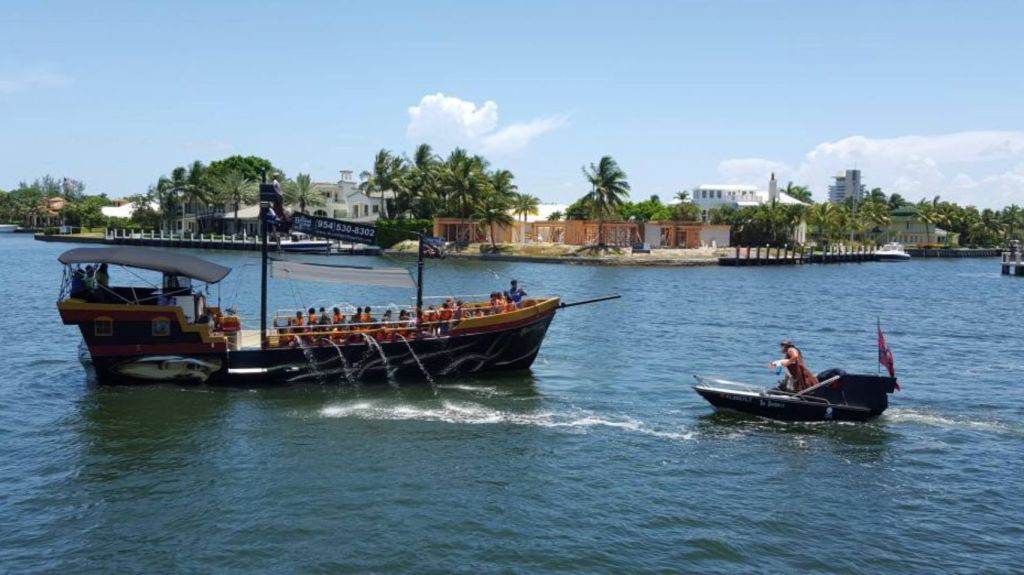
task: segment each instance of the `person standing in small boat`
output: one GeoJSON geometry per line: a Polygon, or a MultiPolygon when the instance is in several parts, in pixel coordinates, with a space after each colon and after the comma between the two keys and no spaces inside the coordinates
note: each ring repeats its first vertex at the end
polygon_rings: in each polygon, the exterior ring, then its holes
{"type": "Polygon", "coordinates": [[[784,357],[769,364],[770,369],[784,368],[788,374],[782,386],[790,391],[799,392],[818,384],[818,380],[814,373],[807,367],[802,352],[788,339],[780,342],[781,351],[784,357]]]}

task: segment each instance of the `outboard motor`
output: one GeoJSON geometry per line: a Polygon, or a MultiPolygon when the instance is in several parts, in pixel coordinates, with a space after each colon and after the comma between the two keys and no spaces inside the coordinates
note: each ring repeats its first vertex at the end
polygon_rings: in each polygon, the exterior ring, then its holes
{"type": "Polygon", "coordinates": [[[840,368],[831,368],[817,374],[817,378],[819,382],[824,381],[831,378],[836,376],[840,376],[840,379],[848,373],[840,368]]]}

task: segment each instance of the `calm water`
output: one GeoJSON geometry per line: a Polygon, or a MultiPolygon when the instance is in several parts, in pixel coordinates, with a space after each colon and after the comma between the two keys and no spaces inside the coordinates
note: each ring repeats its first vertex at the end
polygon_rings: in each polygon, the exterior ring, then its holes
{"type": "MultiPolygon", "coordinates": [[[[621,301],[560,311],[531,373],[438,382],[440,387],[308,387],[256,390],[97,387],[88,381],[76,358],[77,330],[62,326],[54,308],[60,271],[55,257],[68,246],[0,236],[3,377],[0,397],[0,572],[362,572],[395,573],[664,572],[1007,573],[1024,571],[1024,381],[1024,280],[999,276],[995,259],[770,269],[627,269],[523,264],[430,263],[429,293],[487,293],[518,277],[530,293],[556,293],[570,300],[619,291],[621,301]],[[690,388],[694,372],[768,384],[775,374],[766,368],[783,336],[797,341],[815,371],[834,366],[875,372],[875,316],[886,326],[903,389],[884,416],[870,424],[785,424],[715,413],[690,388]]],[[[412,293],[273,282],[273,305],[402,302],[412,293]]],[[[221,291],[222,303],[256,312],[258,279],[255,255],[210,252],[205,256],[235,267],[221,291]]]]}

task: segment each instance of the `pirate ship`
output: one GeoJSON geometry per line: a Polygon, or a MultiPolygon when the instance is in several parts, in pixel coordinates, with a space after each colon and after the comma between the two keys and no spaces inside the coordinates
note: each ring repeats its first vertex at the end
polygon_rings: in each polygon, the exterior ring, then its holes
{"type": "Polygon", "coordinates": [[[500,311],[486,301],[464,303],[449,314],[434,314],[424,310],[424,258],[440,255],[440,247],[418,234],[417,280],[402,268],[375,269],[271,260],[268,253],[268,235],[291,230],[323,238],[372,244],[377,236],[374,226],[299,214],[287,216],[278,185],[261,184],[261,306],[259,331],[246,329],[236,314],[208,303],[209,287],[223,281],[232,269],[189,255],[139,247],[75,248],[57,258],[66,266],[57,308],[65,325],[78,325],[83,338],[82,359],[94,369],[98,383],[111,384],[168,382],[239,385],[246,386],[308,381],[333,382],[431,378],[479,372],[526,369],[533,363],[557,309],[619,297],[609,296],[566,305],[557,297],[529,298],[500,311]],[[404,320],[341,321],[298,326],[284,314],[277,314],[268,327],[267,272],[294,279],[387,286],[416,286],[415,306],[397,312],[404,320]],[[160,285],[136,286],[109,286],[89,278],[83,267],[104,265],[160,272],[160,285]]]}

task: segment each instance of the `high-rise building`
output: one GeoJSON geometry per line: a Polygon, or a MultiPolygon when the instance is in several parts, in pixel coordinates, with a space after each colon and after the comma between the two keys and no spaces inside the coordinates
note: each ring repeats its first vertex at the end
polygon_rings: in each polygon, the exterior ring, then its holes
{"type": "Polygon", "coordinates": [[[861,172],[857,169],[852,170],[846,170],[845,173],[835,176],[835,183],[829,186],[829,201],[835,203],[841,203],[851,196],[859,200],[866,196],[865,187],[861,182],[861,172]]]}

